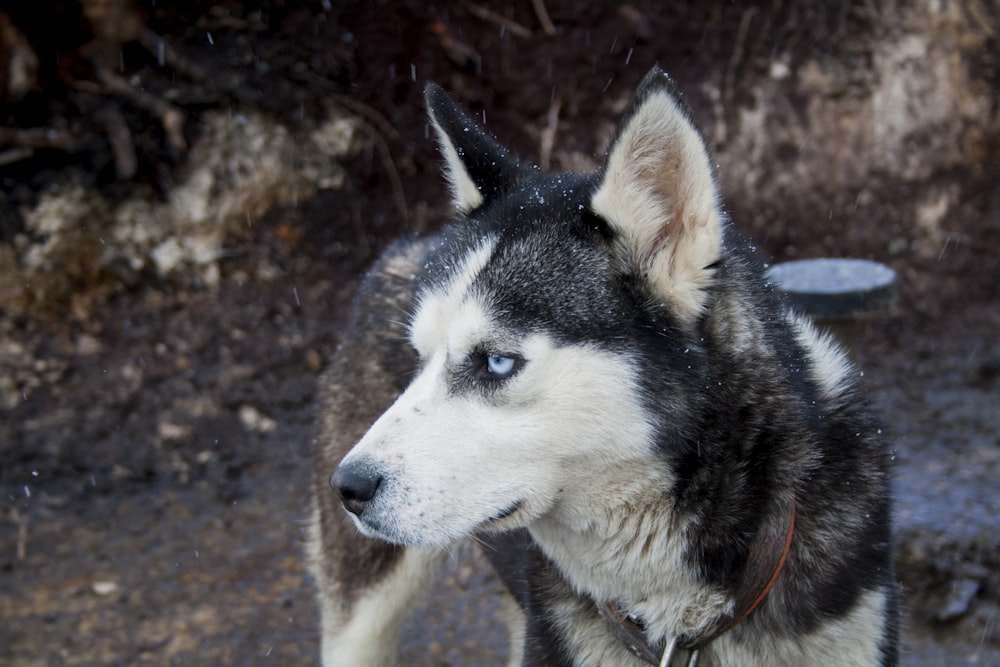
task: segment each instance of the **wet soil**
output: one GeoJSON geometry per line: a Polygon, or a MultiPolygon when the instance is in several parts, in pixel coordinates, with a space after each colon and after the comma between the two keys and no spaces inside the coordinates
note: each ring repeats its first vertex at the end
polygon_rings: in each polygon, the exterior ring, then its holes
{"type": "MultiPolygon", "coordinates": [[[[615,115],[612,107],[591,102],[605,93],[624,96],[657,59],[683,83],[725,63],[743,14],[727,4],[680,3],[669,14],[655,14],[644,4],[579,8],[546,3],[562,33],[546,38],[528,3],[511,3],[502,17],[533,29],[531,38],[512,38],[510,29],[463,9],[425,8],[419,3],[336,3],[329,9],[285,3],[190,2],[167,9],[143,6],[150,26],[228,83],[178,82],[155,62],[134,53],[134,75],[154,92],[180,91],[193,141],[202,109],[249,106],[304,124],[322,115],[323,99],[337,99],[373,126],[392,156],[390,168],[375,148],[346,163],[348,185],[293,205],[280,205],[227,240],[216,286],[185,275],[119,277],[82,311],[35,314],[0,306],[0,374],[7,376],[0,416],[0,665],[318,664],[317,613],[302,554],[317,383],[336,345],[343,309],[358,276],[380,247],[397,234],[434,228],[445,217],[444,190],[421,111],[420,86],[434,78],[487,118],[488,127],[525,156],[538,156],[539,125],[553,105],[553,79],[563,84],[559,166],[568,168],[572,150],[591,156],[601,149],[597,129],[615,115]],[[649,38],[671,27],[669,45],[649,38]]],[[[939,253],[880,255],[895,209],[915,196],[915,186],[890,186],[854,220],[850,235],[793,204],[785,210],[729,199],[733,220],[761,240],[761,250],[777,259],[835,253],[885,259],[899,272],[903,292],[898,310],[858,324],[854,355],[896,445],[899,574],[905,590],[904,665],[1000,665],[1000,399],[999,198],[993,190],[999,163],[994,156],[972,168],[939,174],[940,184],[962,183],[964,202],[939,253]]],[[[441,585],[404,629],[401,665],[499,665],[507,651],[492,577],[474,555],[459,551],[443,573],[441,585]]],[[[163,193],[182,158],[151,147],[134,184],[121,184],[108,174],[108,154],[40,155],[2,170],[5,243],[23,227],[17,213],[58,182],[77,181],[113,200],[148,187],[163,193]]],[[[805,12],[775,23],[770,39],[836,49],[821,37],[838,18],[805,12]]],[[[162,146],[161,130],[138,110],[124,110],[146,146],[162,146]]],[[[734,79],[750,81],[760,63],[735,68],[734,79]]]]}

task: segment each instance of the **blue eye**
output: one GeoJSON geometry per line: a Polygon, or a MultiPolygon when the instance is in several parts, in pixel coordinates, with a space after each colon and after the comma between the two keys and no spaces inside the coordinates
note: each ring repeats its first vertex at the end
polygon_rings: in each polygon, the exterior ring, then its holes
{"type": "Polygon", "coordinates": [[[513,357],[499,355],[489,354],[486,357],[486,366],[488,373],[498,379],[502,379],[511,376],[517,367],[517,360],[513,357]]]}

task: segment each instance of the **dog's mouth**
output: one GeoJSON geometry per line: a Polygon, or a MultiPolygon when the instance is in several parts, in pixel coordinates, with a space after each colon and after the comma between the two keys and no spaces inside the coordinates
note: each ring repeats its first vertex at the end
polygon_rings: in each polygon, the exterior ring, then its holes
{"type": "MultiPolygon", "coordinates": [[[[428,541],[429,533],[436,532],[433,525],[400,532],[396,526],[384,526],[377,516],[371,517],[367,513],[363,516],[349,515],[358,530],[365,536],[401,545],[414,544],[437,547],[443,546],[462,536],[446,531],[447,536],[442,543],[439,535],[428,541]]],[[[501,532],[515,528],[516,524],[504,523],[523,508],[525,504],[523,500],[518,500],[490,516],[481,522],[465,535],[472,534],[481,530],[487,532],[501,532]]]]}
{"type": "Polygon", "coordinates": [[[485,527],[500,521],[509,517],[518,511],[523,506],[523,500],[518,500],[506,508],[485,520],[481,526],[485,527]]]}

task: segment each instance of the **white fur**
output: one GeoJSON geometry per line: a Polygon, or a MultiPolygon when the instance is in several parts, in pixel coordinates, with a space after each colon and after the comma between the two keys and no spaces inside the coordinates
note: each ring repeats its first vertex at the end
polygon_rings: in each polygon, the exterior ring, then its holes
{"type": "Polygon", "coordinates": [[[779,633],[771,633],[757,637],[751,642],[737,645],[729,635],[723,635],[711,645],[717,665],[768,665],[796,667],[800,665],[814,665],[818,667],[869,667],[879,664],[881,658],[879,648],[884,630],[888,592],[880,588],[862,595],[851,612],[843,617],[827,620],[809,634],[784,637],[779,633]]]}
{"type": "Polygon", "coordinates": [[[450,283],[437,289],[427,291],[419,295],[419,303],[410,324],[410,341],[420,357],[426,359],[430,357],[435,347],[448,335],[447,328],[456,326],[457,312],[465,302],[468,289],[476,277],[490,259],[496,244],[496,239],[488,237],[481,240],[479,245],[468,254],[462,266],[456,271],[450,283]]]}
{"type": "Polygon", "coordinates": [[[634,656],[619,639],[615,637],[607,623],[593,612],[593,603],[583,598],[571,597],[558,600],[552,609],[552,621],[561,631],[569,653],[573,656],[575,667],[648,667],[648,663],[634,656]]]}
{"type": "Polygon", "coordinates": [[[699,582],[684,558],[684,550],[689,542],[684,534],[688,526],[676,519],[669,502],[669,476],[662,471],[650,470],[648,463],[611,468],[591,474],[580,490],[595,492],[588,501],[596,518],[581,526],[555,512],[536,521],[529,529],[536,541],[578,589],[592,599],[615,601],[625,612],[643,618],[650,636],[671,637],[681,634],[699,635],[733,606],[732,598],[699,582]],[[606,495],[611,487],[616,489],[613,496],[606,495]],[[599,481],[593,485],[591,479],[596,476],[599,481]]]}
{"type": "Polygon", "coordinates": [[[711,279],[713,271],[705,269],[719,258],[721,247],[721,217],[717,201],[718,196],[707,152],[701,137],[677,103],[666,91],[657,90],[646,98],[627,123],[609,154],[603,182],[592,198],[591,207],[624,237],[619,252],[623,262],[645,274],[658,296],[673,306],[680,317],[692,320],[702,311],[705,301],[704,291],[711,279]]]}
{"type": "Polygon", "coordinates": [[[526,636],[526,617],[518,602],[510,595],[504,594],[501,599],[500,616],[507,625],[509,634],[509,651],[507,667],[521,667],[523,662],[526,636]]]}
{"type": "MultiPolygon", "coordinates": [[[[338,598],[339,582],[326,580],[322,567],[314,568],[321,599],[321,659],[324,667],[390,667],[395,664],[396,649],[399,629],[417,598],[423,594],[432,582],[443,560],[444,552],[407,546],[403,556],[389,575],[368,589],[349,609],[338,598]]],[[[312,523],[313,531],[310,542],[314,562],[319,562],[319,517],[315,516],[312,523]]]]}
{"type": "Polygon", "coordinates": [[[800,315],[789,312],[787,318],[799,340],[809,355],[812,362],[810,368],[813,381],[817,384],[823,396],[827,398],[834,398],[843,394],[845,388],[848,384],[853,367],[847,355],[829,332],[822,332],[809,320],[800,315]]]}

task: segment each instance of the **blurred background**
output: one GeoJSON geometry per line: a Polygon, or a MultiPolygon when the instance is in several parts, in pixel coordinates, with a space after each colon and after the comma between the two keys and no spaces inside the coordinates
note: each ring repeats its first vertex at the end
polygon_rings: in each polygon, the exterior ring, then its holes
{"type": "MultiPolygon", "coordinates": [[[[336,346],[346,301],[365,267],[391,238],[436,229],[447,217],[447,196],[420,96],[426,81],[438,81],[520,157],[551,170],[593,170],[639,79],[656,63],[676,79],[715,156],[726,208],[736,226],[753,237],[765,261],[850,256],[885,263],[897,272],[900,299],[894,307],[853,322],[852,351],[895,446],[899,575],[905,589],[904,665],[1000,665],[1000,187],[1000,4],[995,0],[864,0],[443,2],[37,0],[0,5],[0,665],[317,665],[317,614],[302,555],[317,384],[336,346]]],[[[405,628],[401,665],[503,665],[506,638],[492,594],[499,586],[471,552],[451,561],[434,596],[405,628]]]]}

